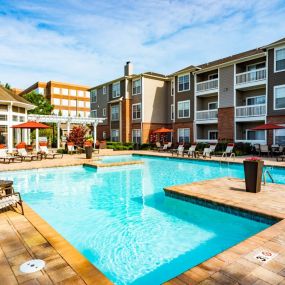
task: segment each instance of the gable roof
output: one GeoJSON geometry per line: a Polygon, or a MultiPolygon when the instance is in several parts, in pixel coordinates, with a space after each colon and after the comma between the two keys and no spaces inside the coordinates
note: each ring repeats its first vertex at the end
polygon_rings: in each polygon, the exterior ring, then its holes
{"type": "Polygon", "coordinates": [[[7,89],[1,85],[0,86],[0,103],[1,101],[8,102],[12,102],[21,105],[27,105],[26,108],[29,109],[33,109],[35,106],[28,101],[26,100],[22,97],[13,93],[13,92],[7,89]]]}

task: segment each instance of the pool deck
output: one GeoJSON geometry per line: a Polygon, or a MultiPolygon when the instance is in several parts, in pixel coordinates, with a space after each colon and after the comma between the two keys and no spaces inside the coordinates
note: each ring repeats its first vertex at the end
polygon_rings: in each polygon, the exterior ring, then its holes
{"type": "MultiPolygon", "coordinates": [[[[212,202],[266,215],[276,217],[282,220],[274,225],[191,269],[164,284],[169,285],[179,285],[194,284],[217,285],[232,284],[251,285],[274,284],[285,285],[285,185],[271,184],[262,187],[262,191],[257,194],[245,193],[244,188],[244,182],[238,179],[228,178],[217,179],[170,187],[165,189],[178,195],[194,197],[212,202]],[[265,250],[271,252],[274,256],[271,260],[266,262],[258,261],[255,256],[265,250]]],[[[6,285],[15,284],[31,285],[36,284],[79,284],[90,284],[106,285],[112,283],[61,236],[44,220],[25,204],[25,216],[9,211],[0,214],[0,284],[6,285]],[[46,262],[46,268],[38,273],[28,274],[20,274],[19,265],[31,258],[43,258],[46,262]]],[[[93,160],[87,160],[84,155],[64,155],[63,159],[53,159],[31,162],[0,164],[0,171],[15,170],[82,165],[86,163],[96,164],[97,154],[93,160]]],[[[99,155],[139,154],[171,157],[170,153],[160,153],[152,151],[121,151],[111,152],[107,151],[99,155]]],[[[265,158],[265,165],[285,167],[285,162],[278,162],[270,158],[265,158]]],[[[224,159],[213,156],[212,161],[220,161],[242,163],[244,157],[239,157],[235,159],[224,159]]]]}

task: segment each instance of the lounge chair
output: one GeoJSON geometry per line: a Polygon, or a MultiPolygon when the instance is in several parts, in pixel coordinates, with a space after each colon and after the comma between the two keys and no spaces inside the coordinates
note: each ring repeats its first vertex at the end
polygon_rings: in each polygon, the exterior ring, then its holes
{"type": "Polygon", "coordinates": [[[272,155],[282,155],[284,151],[284,150],[283,146],[279,146],[278,144],[276,145],[272,145],[271,148],[272,155]]]}
{"type": "Polygon", "coordinates": [[[207,158],[207,157],[211,158],[212,154],[215,152],[216,146],[217,145],[211,145],[207,148],[204,148],[203,153],[203,158],[207,158]]]}
{"type": "Polygon", "coordinates": [[[19,205],[21,209],[22,214],[24,215],[24,213],[21,196],[19,192],[13,192],[12,194],[8,194],[6,195],[0,196],[0,210],[2,210],[6,208],[12,207],[16,207],[17,209],[18,205],[19,205]]]}
{"type": "MultiPolygon", "coordinates": [[[[74,145],[71,145],[67,144],[67,150],[68,154],[72,154],[77,152],[77,150],[76,150],[74,145]]],[[[83,150],[82,148],[79,149],[82,149],[82,153],[81,151],[82,154],[83,150]]]]}
{"type": "Polygon", "coordinates": [[[21,158],[17,158],[19,157],[8,154],[8,149],[0,149],[0,161],[6,163],[15,162],[17,160],[19,160],[21,163],[23,159],[21,158]]]}
{"type": "Polygon", "coordinates": [[[222,157],[228,158],[227,157],[229,156],[230,158],[235,157],[235,153],[233,152],[234,146],[234,144],[230,143],[232,144],[228,144],[226,149],[224,153],[223,151],[222,157]]]}
{"type": "Polygon", "coordinates": [[[156,142],[157,151],[158,150],[161,148],[161,143],[160,142],[156,142]]]}
{"type": "Polygon", "coordinates": [[[285,159],[285,155],[281,154],[283,155],[276,156],[276,161],[279,162],[283,162],[285,159]]]}
{"type": "Polygon", "coordinates": [[[196,157],[197,151],[196,153],[196,149],[197,145],[191,145],[191,146],[187,152],[188,157],[192,156],[190,157],[196,157]]]}
{"type": "Polygon", "coordinates": [[[40,154],[42,154],[45,159],[53,159],[57,157],[63,158],[63,154],[58,153],[54,152],[49,149],[47,149],[49,148],[45,145],[40,146],[42,145],[38,146],[40,147],[40,154]]]}
{"type": "Polygon", "coordinates": [[[31,161],[36,160],[41,160],[41,156],[37,154],[29,154],[26,150],[25,148],[18,148],[17,151],[18,152],[17,156],[21,158],[23,159],[21,160],[25,160],[27,159],[31,161]]]}
{"type": "Polygon", "coordinates": [[[181,153],[182,157],[184,153],[184,146],[183,145],[179,145],[177,149],[174,149],[170,152],[172,152],[172,157],[174,154],[175,153],[176,153],[178,157],[181,153]]]}
{"type": "Polygon", "coordinates": [[[269,158],[270,152],[268,145],[260,145],[260,155],[263,156],[261,155],[266,154],[269,158]]]}
{"type": "Polygon", "coordinates": [[[157,150],[160,152],[161,151],[163,151],[163,152],[168,150],[168,144],[165,144],[157,150]]]}

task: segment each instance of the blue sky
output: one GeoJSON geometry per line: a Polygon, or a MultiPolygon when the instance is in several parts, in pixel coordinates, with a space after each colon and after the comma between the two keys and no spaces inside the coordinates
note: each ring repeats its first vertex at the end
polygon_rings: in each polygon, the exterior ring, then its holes
{"type": "Polygon", "coordinates": [[[150,71],[168,74],[191,64],[200,64],[236,53],[261,46],[281,38],[285,37],[285,0],[261,0],[257,1],[245,0],[143,0],[129,1],[97,0],[0,0],[0,79],[2,83],[9,82],[12,86],[24,88],[37,81],[54,80],[93,86],[122,75],[124,63],[129,60],[133,61],[135,73],[150,71]]]}

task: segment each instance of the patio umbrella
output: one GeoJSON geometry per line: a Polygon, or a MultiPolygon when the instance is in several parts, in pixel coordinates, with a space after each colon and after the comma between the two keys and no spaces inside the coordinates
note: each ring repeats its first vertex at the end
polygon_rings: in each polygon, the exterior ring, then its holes
{"type": "Polygon", "coordinates": [[[160,128],[156,130],[152,133],[166,133],[173,132],[173,130],[171,129],[164,128],[160,128]]]}
{"type": "Polygon", "coordinates": [[[39,129],[43,129],[50,128],[49,126],[38,122],[33,121],[29,121],[27,122],[12,126],[12,128],[27,129],[36,129],[36,149],[37,153],[39,151],[38,147],[39,143],[39,129]]]}
{"type": "Polygon", "coordinates": [[[269,124],[266,124],[260,125],[251,129],[252,130],[271,130],[280,129],[284,129],[285,127],[279,125],[273,124],[267,123],[269,124]]]}
{"type": "Polygon", "coordinates": [[[256,131],[261,130],[269,131],[272,130],[280,129],[284,129],[285,127],[275,124],[268,123],[266,124],[260,125],[251,129],[252,130],[256,131]]]}

